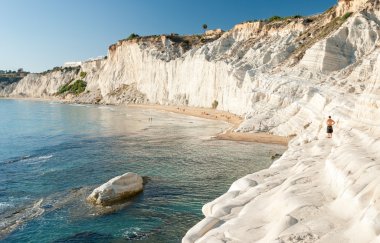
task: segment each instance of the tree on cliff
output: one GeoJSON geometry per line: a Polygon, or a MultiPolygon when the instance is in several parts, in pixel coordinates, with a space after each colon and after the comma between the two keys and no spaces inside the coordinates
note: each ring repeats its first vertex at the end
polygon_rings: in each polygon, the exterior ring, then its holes
{"type": "Polygon", "coordinates": [[[139,35],[135,33],[131,33],[127,39],[128,40],[130,40],[140,37],[139,35]]]}
{"type": "Polygon", "coordinates": [[[206,31],[208,27],[207,24],[203,24],[202,27],[204,31],[206,31]]]}

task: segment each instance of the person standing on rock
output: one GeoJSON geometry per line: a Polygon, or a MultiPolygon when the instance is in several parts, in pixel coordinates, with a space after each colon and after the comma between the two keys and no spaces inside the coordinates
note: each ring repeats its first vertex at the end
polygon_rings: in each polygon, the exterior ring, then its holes
{"type": "Polygon", "coordinates": [[[331,120],[331,116],[330,115],[326,122],[327,124],[327,138],[332,138],[333,128],[333,124],[334,126],[335,122],[332,118],[331,120]]]}

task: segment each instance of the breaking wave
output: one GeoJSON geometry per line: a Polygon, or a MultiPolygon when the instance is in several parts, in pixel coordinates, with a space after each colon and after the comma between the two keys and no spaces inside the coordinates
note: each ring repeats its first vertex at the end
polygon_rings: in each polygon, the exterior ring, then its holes
{"type": "Polygon", "coordinates": [[[8,164],[20,162],[35,164],[35,163],[44,162],[48,160],[53,157],[53,154],[47,154],[49,155],[36,156],[28,155],[17,157],[7,160],[2,163],[7,164],[8,164]]]}

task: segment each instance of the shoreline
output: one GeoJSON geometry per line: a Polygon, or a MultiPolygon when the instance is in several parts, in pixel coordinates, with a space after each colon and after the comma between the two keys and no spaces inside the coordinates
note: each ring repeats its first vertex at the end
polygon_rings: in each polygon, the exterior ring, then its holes
{"type": "Polygon", "coordinates": [[[127,104],[126,106],[130,108],[150,109],[176,113],[191,116],[208,119],[213,120],[224,121],[233,125],[233,126],[237,126],[243,121],[243,117],[224,111],[222,111],[209,108],[190,107],[186,106],[172,106],[152,104],[127,104]]]}
{"type": "Polygon", "coordinates": [[[233,129],[237,128],[243,121],[243,117],[227,112],[209,108],[205,108],[182,106],[168,106],[152,104],[129,104],[126,106],[132,108],[151,109],[158,110],[196,117],[227,122],[233,125],[229,129],[221,133],[216,134],[213,138],[221,140],[225,140],[247,142],[252,142],[268,144],[275,144],[287,146],[289,142],[293,137],[285,137],[274,135],[267,133],[244,133],[234,132],[233,129]]]}
{"type": "Polygon", "coordinates": [[[293,137],[284,137],[271,134],[267,133],[242,133],[236,132],[229,130],[226,131],[218,134],[217,134],[215,138],[221,140],[241,141],[248,142],[252,142],[268,144],[276,144],[281,145],[288,146],[288,144],[293,137]]]}
{"type": "MultiPolygon", "coordinates": [[[[188,116],[192,116],[207,119],[227,122],[232,125],[228,130],[224,131],[213,136],[213,138],[221,140],[225,140],[247,142],[252,142],[268,144],[276,144],[286,146],[288,146],[289,141],[294,137],[284,137],[262,132],[260,133],[246,133],[234,132],[233,130],[239,126],[243,121],[242,117],[232,113],[225,111],[218,110],[210,108],[206,108],[183,106],[176,106],[152,104],[122,104],[118,105],[114,104],[105,104],[103,105],[125,106],[129,108],[151,109],[180,114],[188,116]]],[[[0,97],[0,99],[25,100],[38,101],[55,101],[63,103],[78,103],[63,100],[52,97],[37,98],[33,97],[0,97]]]]}

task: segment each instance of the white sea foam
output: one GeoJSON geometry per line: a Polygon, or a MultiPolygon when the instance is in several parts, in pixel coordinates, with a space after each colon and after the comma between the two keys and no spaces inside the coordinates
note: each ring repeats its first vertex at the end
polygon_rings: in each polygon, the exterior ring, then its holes
{"type": "Polygon", "coordinates": [[[38,157],[39,160],[47,160],[53,157],[53,155],[51,154],[49,155],[47,155],[38,157]]]}
{"type": "Polygon", "coordinates": [[[122,237],[128,239],[134,239],[138,240],[146,237],[147,236],[142,233],[141,228],[137,227],[129,227],[131,228],[123,229],[122,232],[122,237]]]}
{"type": "Polygon", "coordinates": [[[139,232],[141,232],[141,228],[137,227],[130,227],[126,229],[123,229],[122,232],[122,236],[127,236],[132,233],[137,234],[139,232]]]}
{"type": "Polygon", "coordinates": [[[101,109],[103,109],[113,111],[116,110],[110,106],[99,106],[96,108],[101,109]]]}
{"type": "Polygon", "coordinates": [[[3,211],[10,209],[8,208],[13,208],[14,206],[14,204],[9,202],[0,202],[0,213],[5,212],[3,211]]]}
{"type": "Polygon", "coordinates": [[[69,105],[73,106],[84,107],[88,105],[84,104],[81,104],[73,103],[69,105]]]}
{"type": "Polygon", "coordinates": [[[21,208],[14,212],[12,212],[5,217],[4,220],[1,220],[0,229],[0,239],[2,238],[28,221],[43,214],[44,210],[41,206],[43,199],[40,199],[33,204],[28,207],[21,208]]]}
{"type": "Polygon", "coordinates": [[[35,157],[31,156],[27,158],[20,160],[20,162],[23,162],[29,164],[35,164],[42,163],[47,161],[54,156],[51,154],[48,155],[38,156],[35,157]]]}

